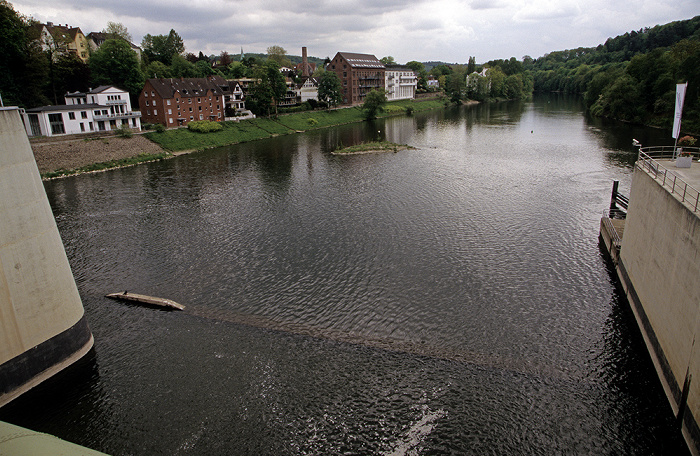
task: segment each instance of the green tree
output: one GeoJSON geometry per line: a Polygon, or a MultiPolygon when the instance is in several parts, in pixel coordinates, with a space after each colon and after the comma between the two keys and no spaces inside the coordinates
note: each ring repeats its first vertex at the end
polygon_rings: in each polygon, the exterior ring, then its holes
{"type": "Polygon", "coordinates": [[[279,67],[292,67],[292,63],[287,56],[287,52],[282,46],[276,45],[272,45],[267,48],[267,52],[268,60],[271,60],[277,63],[279,67]]]}
{"type": "Polygon", "coordinates": [[[342,100],[342,87],[341,82],[336,73],[332,71],[325,71],[321,76],[319,81],[318,94],[319,101],[324,102],[330,107],[338,105],[342,100]]]}
{"type": "Polygon", "coordinates": [[[128,91],[133,98],[137,97],[143,87],[145,80],[139,64],[137,55],[131,48],[130,44],[121,39],[108,39],[90,56],[89,65],[93,83],[97,85],[113,85],[128,91]]]}
{"type": "Polygon", "coordinates": [[[146,66],[144,72],[145,78],[168,78],[173,77],[172,75],[171,68],[159,61],[155,61],[146,66]]]}
{"type": "Polygon", "coordinates": [[[383,57],[379,60],[385,65],[392,65],[396,64],[394,57],[390,56],[386,56],[384,57],[383,57]]]}
{"type": "Polygon", "coordinates": [[[181,77],[186,78],[197,77],[198,72],[197,68],[194,63],[190,62],[180,55],[174,55],[170,63],[170,67],[171,77],[175,77],[177,78],[181,77]]]}
{"type": "Polygon", "coordinates": [[[55,92],[62,96],[66,93],[79,91],[84,92],[88,90],[90,86],[91,76],[89,65],[85,63],[75,53],[70,53],[61,55],[54,64],[54,74],[56,79],[55,92]]]}
{"type": "Polygon", "coordinates": [[[272,60],[268,60],[255,68],[253,77],[256,81],[251,90],[251,96],[255,101],[259,110],[258,114],[262,114],[266,110],[268,117],[273,106],[275,109],[275,114],[277,114],[277,107],[280,101],[284,98],[287,89],[284,76],[280,73],[278,63],[272,60]]]}
{"type": "Polygon", "coordinates": [[[242,78],[246,76],[247,68],[240,62],[236,62],[229,63],[226,73],[226,77],[233,79],[238,79],[242,78]]]}
{"type": "Polygon", "coordinates": [[[475,58],[474,56],[470,56],[468,60],[467,70],[467,74],[470,74],[476,71],[476,63],[475,58]]]}
{"type": "Polygon", "coordinates": [[[165,64],[169,64],[174,56],[184,54],[185,48],[182,38],[172,28],[168,35],[157,35],[153,36],[149,34],[145,35],[142,42],[143,55],[147,58],[148,62],[159,61],[165,64]]]}
{"type": "Polygon", "coordinates": [[[127,28],[124,24],[117,22],[108,21],[106,28],[101,32],[107,34],[109,38],[120,38],[130,43],[132,41],[132,37],[127,28]]]}
{"type": "Polygon", "coordinates": [[[384,89],[374,90],[374,89],[366,94],[364,102],[361,108],[364,118],[367,120],[375,119],[378,113],[384,110],[384,106],[387,102],[387,100],[384,89]]]}
{"type": "Polygon", "coordinates": [[[16,105],[28,108],[48,104],[48,100],[44,94],[44,88],[46,84],[48,72],[48,62],[45,55],[41,50],[37,30],[32,28],[27,20],[13,9],[12,5],[4,0],[0,0],[0,94],[5,105],[16,105]]]}

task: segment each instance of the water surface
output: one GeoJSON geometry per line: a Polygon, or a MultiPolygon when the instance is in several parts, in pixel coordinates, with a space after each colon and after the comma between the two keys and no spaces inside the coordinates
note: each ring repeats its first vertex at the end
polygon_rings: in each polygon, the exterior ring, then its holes
{"type": "Polygon", "coordinates": [[[628,193],[636,154],[631,145],[632,136],[649,145],[664,141],[664,133],[587,119],[577,99],[552,96],[528,102],[455,108],[269,139],[183,156],[162,162],[46,182],[46,187],[96,341],[94,351],[85,363],[1,410],[0,418],[113,454],[648,454],[686,451],[626,301],[619,294],[598,244],[599,218],[608,204],[613,179],[628,193]],[[184,313],[171,313],[110,301],[103,294],[125,290],[170,298],[188,306],[184,313]],[[412,145],[415,149],[395,153],[349,156],[330,155],[333,149],[377,138],[412,145]]]}

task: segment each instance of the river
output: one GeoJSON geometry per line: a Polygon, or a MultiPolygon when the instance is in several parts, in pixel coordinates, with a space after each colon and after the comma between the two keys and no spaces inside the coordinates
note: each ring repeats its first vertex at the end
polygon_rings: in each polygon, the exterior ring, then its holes
{"type": "Polygon", "coordinates": [[[115,455],[490,454],[682,454],[687,451],[632,316],[598,244],[599,219],[609,203],[613,179],[627,195],[636,154],[632,137],[650,146],[670,141],[665,132],[587,118],[577,98],[552,95],[530,101],[459,107],[257,141],[128,168],[49,181],[45,185],[95,339],[95,348],[84,362],[0,410],[0,418],[115,455]],[[168,312],[111,301],[104,294],[125,290],[170,298],[187,306],[185,312],[168,312]],[[334,148],[381,138],[415,147],[398,153],[333,156],[334,148]]]}

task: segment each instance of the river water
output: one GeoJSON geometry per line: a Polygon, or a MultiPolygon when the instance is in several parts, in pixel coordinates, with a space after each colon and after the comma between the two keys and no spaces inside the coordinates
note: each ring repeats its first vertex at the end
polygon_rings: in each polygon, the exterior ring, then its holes
{"type": "Polygon", "coordinates": [[[608,204],[613,179],[628,193],[636,153],[630,142],[634,136],[648,146],[665,141],[663,132],[587,119],[578,99],[549,95],[532,101],[455,108],[275,138],[182,156],[167,161],[47,182],[46,187],[95,339],[95,348],[86,361],[0,410],[2,419],[115,455],[440,454],[682,454],[686,450],[626,302],[619,293],[598,243],[599,217],[608,204]],[[187,306],[185,312],[168,312],[111,301],[104,294],[125,290],[170,298],[187,306]],[[333,156],[332,149],[379,138],[414,146],[399,153],[333,156]]]}

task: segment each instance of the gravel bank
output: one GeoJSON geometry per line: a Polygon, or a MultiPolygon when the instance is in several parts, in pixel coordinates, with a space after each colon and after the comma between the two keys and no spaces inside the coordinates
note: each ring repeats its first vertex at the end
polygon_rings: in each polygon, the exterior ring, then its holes
{"type": "Polygon", "coordinates": [[[62,169],[69,170],[78,168],[92,164],[118,159],[128,158],[145,153],[150,154],[157,154],[165,151],[159,146],[140,135],[135,135],[130,138],[124,138],[112,136],[90,139],[68,139],[50,140],[46,138],[37,141],[30,140],[31,145],[40,173],[55,171],[62,169]]]}

